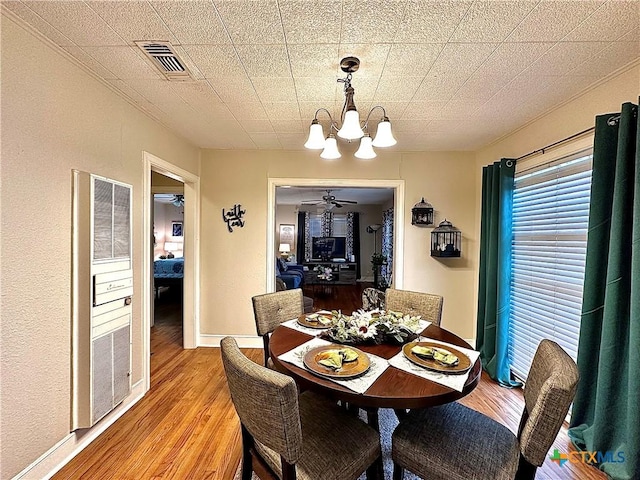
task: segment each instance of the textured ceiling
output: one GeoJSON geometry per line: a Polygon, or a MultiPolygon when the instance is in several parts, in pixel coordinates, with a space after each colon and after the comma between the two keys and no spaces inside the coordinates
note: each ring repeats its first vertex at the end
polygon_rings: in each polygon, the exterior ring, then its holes
{"type": "Polygon", "coordinates": [[[539,1],[413,1],[213,0],[167,1],[2,1],[2,5],[36,29],[153,117],[198,146],[219,149],[301,149],[315,111],[322,106],[337,114],[342,108],[343,92],[336,79],[344,76],[337,65],[342,57],[353,54],[361,59],[360,70],[354,74],[355,102],[362,116],[379,103],[388,111],[398,143],[394,150],[473,150],[492,142],[601,81],[615,71],[638,62],[640,55],[640,1],[605,0],[539,1]],[[196,79],[190,82],[168,82],[133,43],[142,40],[161,40],[171,42],[196,79]]]}

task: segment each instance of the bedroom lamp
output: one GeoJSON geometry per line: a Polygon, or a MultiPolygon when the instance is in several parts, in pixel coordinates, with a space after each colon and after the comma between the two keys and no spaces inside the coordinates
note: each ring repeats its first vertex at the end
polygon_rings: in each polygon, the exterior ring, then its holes
{"type": "Polygon", "coordinates": [[[165,242],[164,247],[164,248],[167,253],[168,258],[173,258],[174,256],[173,252],[180,250],[180,245],[176,242],[165,242]]]}
{"type": "Polygon", "coordinates": [[[309,149],[324,149],[320,158],[335,159],[341,156],[338,149],[334,130],[337,136],[350,142],[354,140],[360,140],[360,147],[355,155],[357,158],[370,159],[376,156],[375,152],[372,147],[390,147],[397,143],[391,131],[391,124],[384,108],[378,104],[371,108],[364,122],[361,122],[360,117],[354,102],[355,90],[351,84],[352,74],[359,69],[360,61],[357,57],[350,56],[342,59],[340,63],[341,70],[347,74],[345,78],[341,78],[336,81],[344,84],[344,93],[345,97],[340,118],[342,125],[335,121],[328,109],[321,108],[316,111],[310,126],[308,138],[304,146],[309,149]],[[367,132],[371,115],[377,109],[382,110],[382,117],[377,126],[377,132],[373,141],[367,132]],[[329,135],[325,137],[322,125],[317,119],[320,112],[326,113],[329,118],[329,135]]]}

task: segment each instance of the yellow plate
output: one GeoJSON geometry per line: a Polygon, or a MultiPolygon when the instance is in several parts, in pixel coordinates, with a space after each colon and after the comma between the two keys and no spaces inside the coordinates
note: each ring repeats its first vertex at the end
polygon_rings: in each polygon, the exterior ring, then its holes
{"type": "Polygon", "coordinates": [[[448,345],[444,345],[434,342],[422,341],[420,342],[411,342],[404,345],[402,350],[405,357],[413,363],[427,369],[443,373],[454,374],[462,374],[468,371],[472,366],[469,357],[460,351],[448,345]],[[433,359],[421,358],[410,350],[415,346],[430,347],[451,353],[457,356],[459,360],[457,364],[453,366],[447,366],[433,359]]]}
{"type": "Polygon", "coordinates": [[[339,379],[344,379],[353,378],[361,375],[368,371],[370,367],[370,360],[366,354],[358,349],[348,346],[344,346],[332,344],[317,347],[308,351],[303,358],[304,365],[312,372],[321,376],[339,379]],[[356,360],[348,362],[343,362],[342,366],[339,370],[334,370],[319,363],[319,355],[329,350],[339,350],[348,348],[356,352],[358,356],[356,360]]]}
{"type": "Polygon", "coordinates": [[[318,329],[327,329],[333,327],[333,322],[325,325],[318,321],[312,321],[314,315],[318,318],[321,317],[325,317],[331,319],[331,315],[313,313],[313,314],[304,314],[298,317],[297,322],[301,325],[309,328],[318,329]]]}

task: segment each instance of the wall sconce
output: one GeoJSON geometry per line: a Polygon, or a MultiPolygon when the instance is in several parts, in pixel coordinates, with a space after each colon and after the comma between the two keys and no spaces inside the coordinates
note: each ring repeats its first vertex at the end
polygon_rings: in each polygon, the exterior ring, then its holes
{"type": "Polygon", "coordinates": [[[433,208],[431,204],[425,201],[424,196],[419,202],[413,206],[412,211],[412,225],[423,226],[429,226],[433,225],[433,208]]]}
{"type": "Polygon", "coordinates": [[[434,229],[431,234],[431,257],[460,257],[461,253],[461,232],[452,225],[453,224],[445,219],[439,226],[434,229]]]}

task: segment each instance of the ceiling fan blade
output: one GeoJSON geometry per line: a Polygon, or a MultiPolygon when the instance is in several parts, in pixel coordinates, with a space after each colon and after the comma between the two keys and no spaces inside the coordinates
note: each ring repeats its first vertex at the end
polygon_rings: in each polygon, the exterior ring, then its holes
{"type": "Polygon", "coordinates": [[[321,201],[315,201],[309,200],[311,201],[304,201],[300,204],[305,205],[317,205],[325,202],[321,201]]]}
{"type": "Polygon", "coordinates": [[[347,204],[355,204],[359,203],[357,201],[343,200],[334,200],[336,201],[347,204]]]}
{"type": "Polygon", "coordinates": [[[334,205],[335,205],[335,207],[339,208],[343,208],[343,205],[342,205],[336,201],[335,201],[330,202],[334,205]]]}

